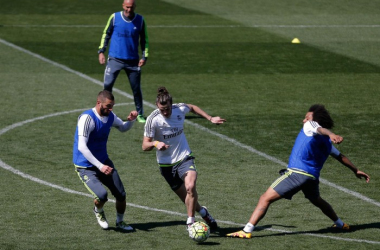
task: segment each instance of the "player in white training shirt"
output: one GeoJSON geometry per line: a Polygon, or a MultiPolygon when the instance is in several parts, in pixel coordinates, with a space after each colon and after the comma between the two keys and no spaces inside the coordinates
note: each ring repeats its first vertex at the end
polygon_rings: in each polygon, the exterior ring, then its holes
{"type": "Polygon", "coordinates": [[[156,155],[162,176],[164,177],[172,189],[186,205],[188,217],[187,222],[187,227],[195,222],[195,210],[199,213],[213,231],[218,227],[216,222],[205,207],[200,206],[196,189],[197,174],[193,156],[184,133],[184,125],[185,115],[190,112],[200,115],[215,124],[223,124],[226,120],[219,117],[212,117],[195,105],[182,103],[172,104],[172,98],[165,87],[159,87],[156,102],[158,108],[149,115],[146,122],[142,147],[144,151],[149,151],[156,147],[157,151],[156,155]]]}

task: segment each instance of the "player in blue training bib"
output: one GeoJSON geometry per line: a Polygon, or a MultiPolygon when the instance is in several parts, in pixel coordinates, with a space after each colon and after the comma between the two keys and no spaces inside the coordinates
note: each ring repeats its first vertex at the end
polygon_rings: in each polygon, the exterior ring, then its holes
{"type": "Polygon", "coordinates": [[[282,198],[291,199],[293,195],[300,191],[302,191],[307,199],[333,221],[333,228],[337,228],[345,230],[349,230],[349,225],[342,222],[328,202],[321,198],[319,191],[319,180],[320,172],[328,156],[332,156],[355,173],[358,178],[365,178],[368,184],[370,178],[366,173],[359,171],[355,165],[345,156],[338,151],[332,144],[332,142],[339,144],[343,141],[342,137],[333,133],[329,130],[333,127],[334,123],[324,106],[316,104],[310,107],[303,121],[304,125],[297,137],[289,158],[288,169],[279,172],[282,174],[267,190],[260,198],[258,203],[249,221],[243,229],[226,235],[229,237],[244,238],[252,238],[252,232],[257,224],[265,215],[270,205],[274,202],[282,198]]]}

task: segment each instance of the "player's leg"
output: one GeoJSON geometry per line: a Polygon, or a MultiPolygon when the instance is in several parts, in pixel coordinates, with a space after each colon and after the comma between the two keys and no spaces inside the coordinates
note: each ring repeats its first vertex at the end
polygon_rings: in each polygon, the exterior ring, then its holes
{"type": "Polygon", "coordinates": [[[269,187],[265,193],[261,195],[257,205],[254,210],[249,220],[249,221],[243,229],[243,230],[238,231],[225,235],[229,237],[242,238],[251,238],[252,232],[255,228],[255,227],[259,222],[266,214],[270,205],[274,202],[282,198],[272,187],[269,187]]]}
{"type": "Polygon", "coordinates": [[[249,220],[249,222],[253,225],[257,225],[260,220],[265,216],[270,205],[274,202],[282,198],[272,187],[269,187],[266,192],[262,195],[261,196],[256,207],[255,208],[249,220]]]}
{"type": "Polygon", "coordinates": [[[189,155],[178,167],[178,173],[184,181],[184,186],[182,191],[182,195],[186,194],[185,195],[185,204],[188,202],[190,205],[190,207],[187,206],[188,210],[188,214],[194,215],[192,217],[188,217],[188,224],[193,223],[195,219],[194,214],[195,216],[195,211],[199,213],[204,221],[207,223],[211,230],[216,230],[218,227],[216,220],[213,218],[206,207],[200,205],[198,201],[198,196],[196,188],[197,175],[195,163],[193,156],[189,155]]]}
{"type": "Polygon", "coordinates": [[[330,204],[319,196],[318,197],[313,199],[309,199],[310,202],[317,207],[328,217],[333,221],[336,221],[338,218],[337,214],[335,212],[330,204]]]}
{"type": "MultiPolygon", "coordinates": [[[[187,188],[193,189],[189,187],[189,184],[185,185],[185,178],[188,172],[195,172],[192,174],[196,174],[196,173],[192,158],[188,161],[186,158],[182,163],[175,166],[167,167],[160,167],[161,174],[165,179],[171,188],[180,199],[185,205],[187,209],[188,216],[189,216],[186,222],[187,225],[194,223],[195,219],[194,215],[195,213],[195,209],[202,209],[198,203],[196,198],[194,203],[190,201],[192,199],[189,199],[188,194],[187,188]]],[[[190,178],[186,180],[190,182],[190,178]]],[[[196,182],[196,175],[194,180],[196,182]]],[[[192,197],[195,194],[191,194],[192,197]]]]}
{"type": "Polygon", "coordinates": [[[186,195],[186,191],[183,180],[179,177],[177,172],[173,170],[173,166],[168,166],[166,167],[160,167],[160,170],[161,174],[169,185],[170,187],[177,195],[181,200],[184,204],[185,203],[186,195]]]}
{"type": "Polygon", "coordinates": [[[282,198],[291,199],[294,194],[300,190],[298,182],[303,180],[298,180],[298,176],[287,170],[283,173],[283,175],[275,180],[272,184],[260,198],[249,220],[249,221],[243,229],[239,231],[225,235],[229,237],[242,238],[251,238],[252,232],[255,228],[255,227],[259,222],[266,214],[270,205],[274,202],[282,198]]]}
{"type": "Polygon", "coordinates": [[[281,176],[274,181],[264,194],[262,194],[255,209],[250,218],[249,223],[255,226],[265,215],[270,205],[274,202],[282,198],[291,199],[293,195],[297,193],[301,189],[302,183],[309,177],[298,174],[292,172],[288,170],[283,172],[281,176]]]}
{"type": "MultiPolygon", "coordinates": [[[[109,188],[113,196],[115,197],[116,201],[115,208],[116,206],[116,228],[118,228],[124,230],[129,231],[133,230],[133,228],[125,223],[124,220],[124,216],[126,208],[126,194],[124,186],[121,180],[117,170],[118,169],[114,168],[111,175],[107,176],[105,176],[103,181],[105,185],[109,188]]],[[[108,159],[105,164],[114,167],[112,161],[108,159]]]]}
{"type": "Polygon", "coordinates": [[[187,210],[188,217],[187,222],[188,225],[194,223],[195,219],[195,211],[198,210],[198,211],[202,209],[198,202],[198,196],[196,188],[197,174],[193,156],[189,155],[179,164],[174,167],[173,166],[173,170],[177,172],[179,177],[183,180],[184,184],[180,191],[177,195],[181,195],[183,200],[183,196],[185,196],[184,200],[187,210]]]}
{"type": "Polygon", "coordinates": [[[336,228],[337,228],[345,230],[349,230],[349,225],[345,223],[339,218],[334,210],[330,204],[319,196],[318,197],[313,199],[309,199],[312,204],[321,209],[322,212],[334,222],[333,226],[331,227],[336,228]]]}
{"type": "Polygon", "coordinates": [[[120,71],[124,66],[124,64],[116,59],[112,58],[108,58],[107,63],[104,74],[104,90],[108,90],[108,91],[112,92],[113,86],[120,71]]]}
{"type": "Polygon", "coordinates": [[[76,168],[77,173],[82,182],[94,197],[94,212],[97,219],[99,225],[104,229],[108,229],[108,222],[105,215],[103,208],[104,205],[108,199],[107,196],[107,192],[98,178],[99,173],[102,173],[96,168],[94,167],[90,169],[84,168],[76,168]]]}
{"type": "Polygon", "coordinates": [[[195,217],[195,211],[196,205],[198,202],[198,196],[196,188],[197,171],[188,171],[183,177],[184,181],[184,185],[186,192],[185,205],[186,205],[188,217],[195,217]]]}
{"type": "Polygon", "coordinates": [[[186,189],[184,184],[182,184],[178,189],[174,190],[173,190],[181,200],[184,204],[186,199],[187,194],[186,189]]]}
{"type": "Polygon", "coordinates": [[[317,180],[309,180],[304,186],[302,190],[305,195],[305,199],[306,197],[310,202],[321,210],[325,215],[331,219],[334,223],[333,227],[339,228],[342,229],[347,230],[349,229],[349,225],[342,222],[339,218],[334,210],[331,205],[320,196],[319,187],[319,181],[317,180]]]}
{"type": "MultiPolygon", "coordinates": [[[[182,184],[178,189],[174,190],[173,190],[181,200],[185,205],[186,203],[186,199],[188,195],[187,188],[186,190],[185,184],[182,184]]],[[[202,207],[199,203],[197,200],[194,206],[196,212],[201,213],[199,214],[203,217],[206,216],[208,212],[205,207],[202,207]]]]}
{"type": "MultiPolygon", "coordinates": [[[[140,67],[136,66],[131,66],[126,68],[126,72],[128,77],[132,92],[133,93],[136,110],[139,114],[139,118],[143,118],[146,119],[142,116],[144,115],[143,104],[143,97],[141,87],[141,71],[140,67]]],[[[142,120],[140,119],[137,121],[142,122],[142,120]]]]}
{"type": "Polygon", "coordinates": [[[105,205],[106,201],[102,201],[96,198],[94,200],[94,204],[96,209],[94,210],[98,211],[102,210],[104,205],[105,205]]]}

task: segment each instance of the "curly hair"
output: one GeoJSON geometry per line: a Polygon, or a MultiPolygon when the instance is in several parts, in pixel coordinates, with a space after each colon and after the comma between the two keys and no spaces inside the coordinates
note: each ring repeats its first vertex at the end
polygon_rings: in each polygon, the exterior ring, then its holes
{"type": "Polygon", "coordinates": [[[324,128],[330,129],[334,127],[334,122],[331,117],[329,113],[324,106],[324,105],[319,104],[315,104],[311,106],[308,111],[311,112],[313,112],[313,121],[315,121],[317,122],[324,128]]]}

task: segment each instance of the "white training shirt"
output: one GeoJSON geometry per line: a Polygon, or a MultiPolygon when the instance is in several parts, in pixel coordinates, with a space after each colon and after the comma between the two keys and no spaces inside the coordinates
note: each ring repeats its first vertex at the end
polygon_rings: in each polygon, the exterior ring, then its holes
{"type": "MultiPolygon", "coordinates": [[[[87,114],[82,114],[78,120],[78,149],[88,161],[99,169],[101,169],[103,165],[98,159],[96,159],[87,146],[88,139],[91,133],[95,128],[95,123],[91,116],[87,114]]],[[[112,112],[111,113],[114,117],[114,121],[112,126],[117,128],[119,131],[124,132],[129,130],[133,125],[135,120],[131,121],[124,122],[112,112]]],[[[97,117],[104,123],[107,123],[109,117],[107,116],[101,117],[97,112],[95,108],[91,109],[97,117]]]]}
{"type": "Polygon", "coordinates": [[[152,112],[148,117],[145,125],[144,136],[146,137],[153,138],[155,140],[163,142],[170,147],[163,151],[157,150],[156,152],[157,162],[160,164],[172,164],[181,160],[191,153],[189,146],[184,133],[184,127],[185,115],[190,112],[190,108],[184,103],[172,104],[172,113],[169,119],[162,115],[158,109],[152,112]]]}
{"type": "Polygon", "coordinates": [[[318,123],[319,122],[313,121],[308,121],[304,123],[303,127],[303,131],[305,134],[305,135],[309,137],[318,134],[317,131],[318,128],[321,127],[318,123]]]}

